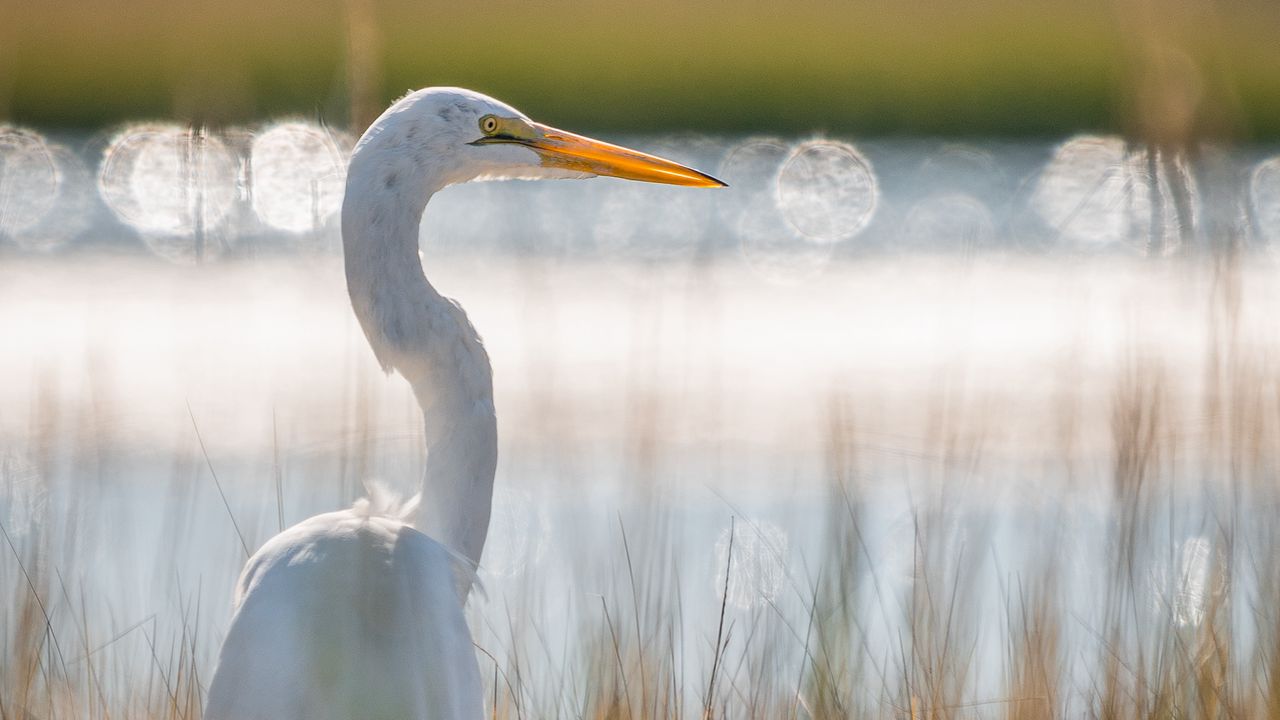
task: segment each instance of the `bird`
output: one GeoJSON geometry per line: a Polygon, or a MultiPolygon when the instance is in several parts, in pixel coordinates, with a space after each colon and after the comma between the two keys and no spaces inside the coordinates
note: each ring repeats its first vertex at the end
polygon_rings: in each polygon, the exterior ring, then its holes
{"type": "Polygon", "coordinates": [[[726,183],[676,162],[539,124],[505,103],[463,88],[435,87],[413,91],[392,104],[362,135],[350,155],[340,221],[345,273],[352,308],[382,370],[405,378],[421,407],[427,451],[420,491],[406,502],[375,486],[349,509],[313,516],[273,536],[248,560],[236,585],[232,617],[208,692],[205,720],[478,720],[484,711],[479,668],[463,609],[476,577],[489,524],[497,455],[497,432],[491,367],[485,347],[460,304],[438,293],[425,274],[419,251],[419,225],[430,197],[451,185],[480,180],[608,177],[694,187],[723,187],[726,183]]]}

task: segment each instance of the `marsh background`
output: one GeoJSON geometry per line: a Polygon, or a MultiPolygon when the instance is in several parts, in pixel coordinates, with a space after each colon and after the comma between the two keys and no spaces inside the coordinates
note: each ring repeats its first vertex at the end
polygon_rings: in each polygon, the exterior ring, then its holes
{"type": "Polygon", "coordinates": [[[0,29],[0,573],[0,718],[197,717],[243,559],[283,525],[354,502],[370,479],[412,493],[421,465],[420,415],[404,383],[379,372],[346,303],[336,225],[345,154],[363,124],[408,87],[455,83],[494,94],[539,119],[687,161],[730,182],[728,191],[702,193],[613,182],[484,184],[448,189],[429,206],[421,239],[427,275],[468,309],[494,360],[501,444],[493,526],[470,615],[495,714],[504,717],[1280,717],[1280,556],[1274,524],[1280,429],[1280,257],[1280,7],[1273,3],[649,3],[352,3],[7,3],[0,29]]]}

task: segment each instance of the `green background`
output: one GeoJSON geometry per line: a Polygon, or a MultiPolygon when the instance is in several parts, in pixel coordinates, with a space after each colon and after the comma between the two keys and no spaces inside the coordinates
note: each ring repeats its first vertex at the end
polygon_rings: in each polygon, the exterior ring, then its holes
{"type": "Polygon", "coordinates": [[[1243,139],[1280,138],[1280,1],[1242,0],[1221,3],[1168,1],[918,0],[846,2],[517,2],[494,0],[460,4],[399,0],[233,0],[216,4],[152,0],[8,0],[0,30],[0,118],[23,125],[89,128],[140,118],[174,117],[219,125],[289,114],[354,125],[407,89],[438,84],[464,85],[492,94],[547,122],[592,130],[750,132],[1050,136],[1084,130],[1130,131],[1139,124],[1141,88],[1152,86],[1150,57],[1176,58],[1177,84],[1195,97],[1194,132],[1243,139]]]}

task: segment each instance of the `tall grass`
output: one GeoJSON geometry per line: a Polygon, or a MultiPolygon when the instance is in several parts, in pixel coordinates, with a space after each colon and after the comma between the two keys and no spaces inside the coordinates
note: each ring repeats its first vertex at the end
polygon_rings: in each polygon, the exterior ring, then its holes
{"type": "MultiPolygon", "coordinates": [[[[1009,406],[1021,397],[1019,387],[987,388],[967,384],[963,356],[946,362],[920,410],[907,416],[909,443],[886,435],[875,389],[854,382],[829,386],[814,403],[822,423],[822,499],[794,524],[814,528],[820,541],[799,552],[778,546],[757,514],[722,496],[709,516],[726,520],[728,547],[715,583],[690,584],[691,538],[708,515],[688,519],[667,493],[672,476],[703,472],[663,427],[680,409],[647,386],[632,387],[620,473],[637,492],[626,513],[601,502],[585,504],[590,523],[573,532],[561,576],[532,572],[495,582],[471,614],[492,715],[505,718],[1209,718],[1280,717],[1280,536],[1275,474],[1280,458],[1280,370],[1273,349],[1242,332],[1239,257],[1190,262],[1193,273],[1210,273],[1201,361],[1188,365],[1135,337],[1113,366],[1084,368],[1067,360],[1057,371],[1061,385],[1014,461],[1002,456],[1009,406]],[[780,587],[735,604],[734,579],[774,561],[784,571],[780,587]],[[909,496],[902,533],[886,532],[886,491],[909,496]]],[[[124,460],[113,420],[124,398],[100,385],[69,416],[52,400],[30,407],[24,465],[4,464],[7,515],[1,561],[0,718],[197,718],[227,608],[207,606],[201,584],[234,572],[244,555],[234,536],[242,531],[250,551],[299,510],[287,488],[320,491],[301,477],[285,425],[260,444],[271,472],[256,480],[257,503],[233,492],[220,504],[211,483],[228,472],[216,438],[196,434],[200,412],[191,412],[188,446],[146,461],[171,467],[159,507],[167,514],[154,556],[114,556],[88,520],[107,512],[120,527],[130,523],[124,460]],[[151,617],[116,617],[84,580],[87,563],[157,564],[182,545],[197,520],[218,528],[223,542],[202,567],[184,568],[160,594],[170,600],[151,617]],[[65,500],[17,504],[18,482],[65,500]]],[[[344,437],[322,456],[337,469],[325,482],[334,496],[353,495],[361,478],[387,465],[375,397],[353,369],[344,437]]],[[[577,457],[552,457],[554,472],[573,473],[577,457]]],[[[777,494],[797,470],[779,465],[777,494]]],[[[798,468],[815,458],[788,459],[798,468]]]]}

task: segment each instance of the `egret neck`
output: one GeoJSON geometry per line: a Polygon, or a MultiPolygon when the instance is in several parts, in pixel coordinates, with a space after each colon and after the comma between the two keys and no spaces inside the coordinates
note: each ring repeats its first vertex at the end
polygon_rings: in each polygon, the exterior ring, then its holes
{"type": "MultiPolygon", "coordinates": [[[[488,527],[497,454],[496,424],[490,362],[479,336],[458,304],[440,294],[425,277],[419,253],[419,225],[430,196],[451,183],[446,171],[431,166],[428,155],[403,146],[397,137],[367,136],[353,154],[348,177],[377,177],[372,188],[349,188],[342,211],[342,231],[348,289],[355,313],[384,371],[397,371],[409,382],[423,410],[427,453],[416,528],[477,565],[480,559],[488,527]]],[[[463,597],[469,588],[469,579],[460,583],[463,597]]]]}

